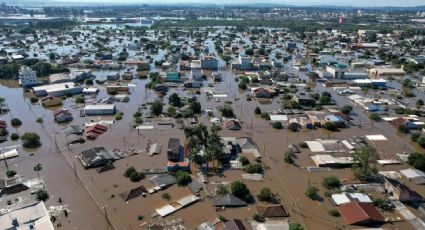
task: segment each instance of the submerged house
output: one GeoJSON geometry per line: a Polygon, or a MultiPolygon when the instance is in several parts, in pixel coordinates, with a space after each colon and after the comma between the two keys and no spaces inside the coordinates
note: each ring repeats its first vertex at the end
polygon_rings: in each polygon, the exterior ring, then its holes
{"type": "Polygon", "coordinates": [[[180,160],[180,140],[176,138],[169,138],[167,152],[167,157],[169,161],[171,161],[176,162],[180,160]]]}
{"type": "Polygon", "coordinates": [[[402,183],[396,180],[388,178],[385,178],[384,185],[384,186],[388,193],[392,194],[393,196],[401,202],[406,203],[414,207],[416,207],[420,205],[424,200],[422,196],[418,193],[417,192],[412,190],[408,187],[402,183]]]}
{"type": "Polygon", "coordinates": [[[69,109],[61,109],[53,112],[54,118],[56,122],[61,123],[68,122],[73,120],[73,116],[72,115],[68,110],[69,109]]]}

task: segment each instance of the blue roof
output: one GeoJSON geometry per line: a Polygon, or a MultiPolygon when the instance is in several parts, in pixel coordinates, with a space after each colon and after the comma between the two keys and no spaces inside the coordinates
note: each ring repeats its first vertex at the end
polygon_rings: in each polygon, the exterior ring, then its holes
{"type": "Polygon", "coordinates": [[[335,115],[329,115],[325,117],[325,119],[331,122],[341,122],[345,121],[339,116],[335,115]]]}
{"type": "Polygon", "coordinates": [[[374,104],[370,104],[367,106],[368,110],[369,111],[373,112],[380,111],[380,107],[378,105],[374,104]]]}

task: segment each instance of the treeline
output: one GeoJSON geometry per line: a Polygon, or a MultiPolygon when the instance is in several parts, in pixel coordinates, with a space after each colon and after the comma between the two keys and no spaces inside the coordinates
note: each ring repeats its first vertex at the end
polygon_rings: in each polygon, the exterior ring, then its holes
{"type": "Polygon", "coordinates": [[[280,20],[254,19],[232,20],[204,20],[188,19],[186,20],[179,20],[175,21],[171,20],[164,20],[158,21],[151,27],[156,28],[181,27],[202,27],[221,26],[244,27],[259,27],[282,28],[286,28],[292,31],[298,32],[313,31],[325,29],[337,29],[345,31],[355,31],[359,29],[373,29],[390,30],[391,28],[380,25],[364,27],[353,24],[345,24],[329,23],[322,25],[312,21],[306,21],[290,19],[280,20]]]}
{"type": "Polygon", "coordinates": [[[19,75],[19,70],[22,65],[26,65],[30,67],[35,71],[36,71],[38,77],[43,77],[47,76],[51,74],[67,72],[70,70],[66,68],[59,65],[55,65],[45,62],[40,61],[37,59],[26,59],[20,62],[19,62],[3,64],[0,65],[0,79],[17,79],[19,75]]]}

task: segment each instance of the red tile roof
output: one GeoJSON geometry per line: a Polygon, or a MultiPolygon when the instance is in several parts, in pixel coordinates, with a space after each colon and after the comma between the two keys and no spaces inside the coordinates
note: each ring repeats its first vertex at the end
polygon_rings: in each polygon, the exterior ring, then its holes
{"type": "Polygon", "coordinates": [[[354,202],[342,205],[338,208],[340,213],[348,224],[353,225],[360,225],[364,224],[373,223],[385,222],[385,219],[375,206],[372,205],[367,203],[355,202],[354,202]]]}

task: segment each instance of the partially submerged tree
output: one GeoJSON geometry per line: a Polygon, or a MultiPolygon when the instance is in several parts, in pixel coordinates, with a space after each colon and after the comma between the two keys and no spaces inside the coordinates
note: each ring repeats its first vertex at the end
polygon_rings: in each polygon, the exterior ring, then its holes
{"type": "Polygon", "coordinates": [[[372,176],[377,173],[375,172],[377,171],[376,166],[377,161],[379,158],[379,156],[375,148],[371,146],[367,145],[356,150],[353,155],[353,159],[356,163],[353,165],[352,170],[355,176],[360,179],[366,179],[371,176],[372,176]]]}

